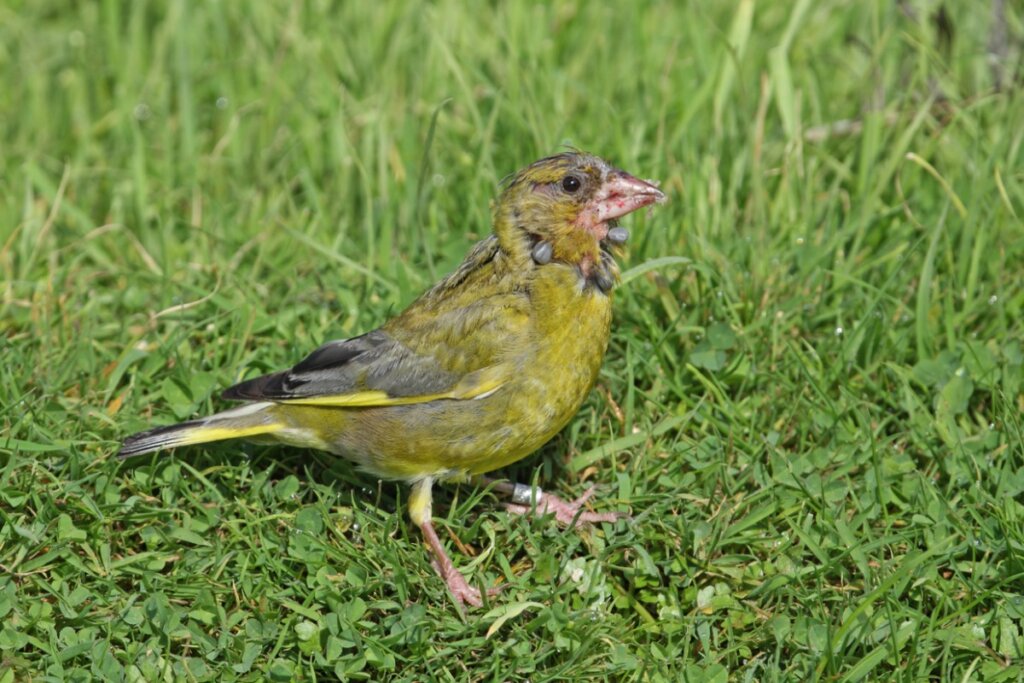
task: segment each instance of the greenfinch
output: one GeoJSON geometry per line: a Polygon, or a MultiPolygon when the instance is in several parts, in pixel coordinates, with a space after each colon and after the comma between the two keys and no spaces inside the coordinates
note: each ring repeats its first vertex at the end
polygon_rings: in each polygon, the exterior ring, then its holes
{"type": "MultiPolygon", "coordinates": [[[[573,150],[541,159],[510,177],[493,208],[493,234],[474,246],[460,266],[394,318],[362,336],[325,343],[290,369],[241,382],[223,392],[224,399],[246,402],[243,406],[180,424],[151,429],[126,438],[119,455],[127,457],[173,447],[240,438],[325,450],[348,459],[374,476],[410,483],[409,513],[433,552],[435,566],[458,604],[482,605],[481,595],[453,565],[437,536],[431,521],[431,488],[435,481],[491,481],[481,476],[529,455],[558,433],[576,413],[595,382],[610,337],[611,293],[620,275],[610,249],[626,240],[629,232],[615,224],[620,217],[666,198],[654,183],[637,179],[598,157],[573,150]]],[[[499,491],[512,495],[511,511],[550,513],[565,525],[614,520],[617,516],[581,510],[589,494],[568,502],[529,486],[492,481],[499,491]]]]}

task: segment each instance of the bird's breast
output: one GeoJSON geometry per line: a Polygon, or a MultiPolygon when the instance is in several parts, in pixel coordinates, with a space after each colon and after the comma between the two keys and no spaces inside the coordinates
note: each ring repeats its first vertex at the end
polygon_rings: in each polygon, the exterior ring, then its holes
{"type": "Polygon", "coordinates": [[[538,448],[560,431],[579,409],[595,382],[608,344],[611,319],[611,300],[600,288],[586,285],[575,268],[553,264],[542,269],[530,292],[530,311],[532,339],[520,364],[521,370],[513,384],[505,388],[505,421],[518,427],[519,443],[505,455],[503,465],[523,457],[538,448]]]}
{"type": "Polygon", "coordinates": [[[593,380],[596,375],[608,343],[611,319],[611,299],[607,294],[583,277],[577,269],[558,264],[543,268],[533,284],[530,295],[531,307],[530,312],[538,361],[553,370],[559,368],[575,368],[586,371],[593,380]]]}

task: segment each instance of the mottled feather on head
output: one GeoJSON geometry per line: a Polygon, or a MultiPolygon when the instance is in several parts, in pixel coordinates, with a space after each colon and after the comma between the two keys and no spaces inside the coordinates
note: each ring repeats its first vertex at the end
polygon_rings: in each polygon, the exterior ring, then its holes
{"type": "Polygon", "coordinates": [[[559,182],[566,174],[574,171],[584,173],[592,180],[600,182],[609,171],[613,170],[612,165],[600,157],[575,149],[571,149],[538,160],[517,172],[508,176],[502,181],[503,195],[517,186],[526,183],[533,184],[559,182]]]}
{"type": "Polygon", "coordinates": [[[577,222],[580,213],[615,168],[604,159],[581,151],[573,150],[553,155],[534,162],[505,181],[503,191],[494,208],[494,228],[502,249],[523,267],[529,267],[531,250],[538,241],[551,243],[554,260],[579,266],[586,270],[601,257],[599,237],[578,227],[577,222]]]}

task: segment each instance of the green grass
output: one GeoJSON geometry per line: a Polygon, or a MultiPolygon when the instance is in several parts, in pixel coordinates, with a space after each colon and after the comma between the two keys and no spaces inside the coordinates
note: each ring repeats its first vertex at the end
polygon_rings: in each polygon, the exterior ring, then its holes
{"type": "Polygon", "coordinates": [[[940,29],[938,1],[670,3],[500,3],[467,11],[461,3],[16,2],[0,12],[0,682],[118,680],[688,680],[1019,680],[1024,674],[1024,195],[1021,7],[1007,2],[1007,48],[991,59],[989,4],[945,2],[950,31],[940,29]],[[404,511],[404,488],[372,480],[322,453],[230,443],[120,463],[113,455],[128,432],[218,410],[217,390],[242,377],[287,366],[323,340],[356,334],[380,323],[455,264],[488,227],[489,203],[502,176],[567,144],[592,150],[643,177],[660,178],[671,202],[633,220],[626,269],[663,257],[685,257],[636,276],[617,295],[615,331],[598,388],[563,434],[507,474],[574,496],[594,482],[603,488],[597,508],[630,511],[634,518],[577,535],[507,515],[491,497],[465,487],[438,494],[438,528],[475,583],[507,585],[488,607],[462,616],[448,597],[404,511]]]}

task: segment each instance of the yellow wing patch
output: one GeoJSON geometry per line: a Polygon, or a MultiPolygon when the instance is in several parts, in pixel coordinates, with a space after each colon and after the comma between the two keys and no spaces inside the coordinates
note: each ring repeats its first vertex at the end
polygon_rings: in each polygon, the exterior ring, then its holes
{"type": "Polygon", "coordinates": [[[379,407],[405,405],[428,402],[436,400],[466,400],[485,397],[498,390],[505,382],[510,367],[504,364],[489,367],[469,374],[448,392],[410,396],[391,396],[387,392],[376,390],[356,392],[346,394],[317,396],[281,400],[276,402],[283,404],[357,408],[362,407],[379,407]]]}
{"type": "Polygon", "coordinates": [[[199,426],[186,433],[176,445],[192,445],[228,439],[243,438],[273,433],[281,429],[282,425],[278,424],[266,424],[247,427],[215,426],[199,426]]]}

